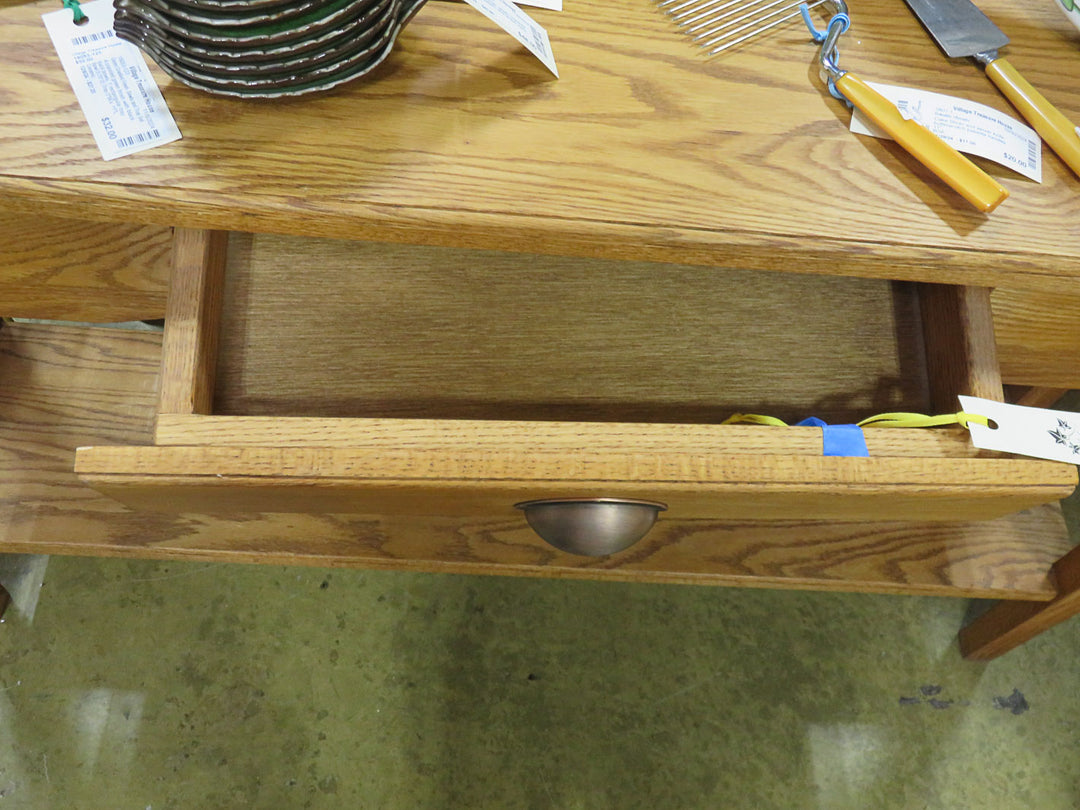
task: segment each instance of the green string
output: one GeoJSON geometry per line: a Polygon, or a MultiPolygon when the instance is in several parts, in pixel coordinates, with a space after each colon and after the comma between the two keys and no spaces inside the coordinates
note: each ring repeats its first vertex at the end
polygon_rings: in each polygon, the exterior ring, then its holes
{"type": "Polygon", "coordinates": [[[71,9],[73,13],[73,24],[79,24],[87,19],[87,15],[82,11],[79,0],[63,0],[63,7],[66,8],[71,9]]]}

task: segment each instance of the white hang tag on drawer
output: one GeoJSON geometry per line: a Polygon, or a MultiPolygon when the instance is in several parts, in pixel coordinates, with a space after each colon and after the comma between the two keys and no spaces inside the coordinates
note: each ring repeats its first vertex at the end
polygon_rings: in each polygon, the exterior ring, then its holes
{"type": "Polygon", "coordinates": [[[971,422],[969,428],[973,444],[979,448],[999,451],[1080,465],[1080,413],[1013,405],[974,397],[959,396],[963,412],[985,416],[996,424],[996,429],[971,422]]]}
{"type": "Polygon", "coordinates": [[[544,28],[509,0],[464,0],[468,4],[501,27],[529,50],[553,74],[558,78],[558,72],[555,62],[548,34],[544,28]]]}
{"type": "Polygon", "coordinates": [[[95,0],[80,7],[89,20],[77,26],[73,21],[73,12],[67,8],[44,14],[42,18],[102,156],[107,161],[181,139],[181,134],[137,46],[116,37],[113,28],[113,9],[111,0],[95,0]]]}
{"type": "MultiPolygon", "coordinates": [[[[993,108],[965,99],[913,88],[868,82],[872,88],[896,105],[904,119],[914,120],[931,131],[956,150],[991,160],[1037,182],[1042,182],[1041,153],[1042,141],[1034,130],[1017,120],[993,108]]],[[[868,120],[856,108],[853,112],[850,128],[852,132],[886,139],[890,137],[868,120]]]]}

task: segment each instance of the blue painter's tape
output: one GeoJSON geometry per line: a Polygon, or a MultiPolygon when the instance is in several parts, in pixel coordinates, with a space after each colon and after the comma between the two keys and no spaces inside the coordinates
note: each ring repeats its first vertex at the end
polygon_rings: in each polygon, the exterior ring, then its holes
{"type": "Polygon", "coordinates": [[[868,457],[869,454],[862,429],[856,424],[830,425],[815,417],[810,417],[799,422],[796,426],[813,426],[822,428],[824,456],[863,457],[868,457]]]}
{"type": "Polygon", "coordinates": [[[856,424],[844,424],[842,425],[828,425],[823,428],[823,455],[830,456],[865,457],[870,456],[862,429],[856,424]]]}

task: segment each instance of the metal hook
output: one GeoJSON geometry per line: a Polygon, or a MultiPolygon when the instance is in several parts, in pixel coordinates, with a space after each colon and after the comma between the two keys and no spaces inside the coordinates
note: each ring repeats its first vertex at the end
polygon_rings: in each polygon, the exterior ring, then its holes
{"type": "Polygon", "coordinates": [[[808,8],[805,3],[799,8],[805,23],[813,40],[821,44],[819,60],[830,94],[850,105],[849,101],[836,89],[835,82],[843,73],[839,66],[839,53],[837,45],[840,37],[850,26],[850,20],[844,0],[827,0],[835,11],[829,19],[825,30],[819,30],[813,25],[808,8]]]}

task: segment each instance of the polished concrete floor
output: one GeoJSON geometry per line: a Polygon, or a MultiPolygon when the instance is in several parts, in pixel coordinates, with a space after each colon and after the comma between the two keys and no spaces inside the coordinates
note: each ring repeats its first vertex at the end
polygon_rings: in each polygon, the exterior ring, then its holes
{"type": "Polygon", "coordinates": [[[0,810],[8,808],[736,808],[1077,808],[1080,796],[1080,618],[987,665],[961,661],[953,639],[968,606],[963,600],[807,593],[205,564],[141,562],[53,557],[41,577],[44,560],[27,559],[29,583],[0,626],[0,810]]]}

